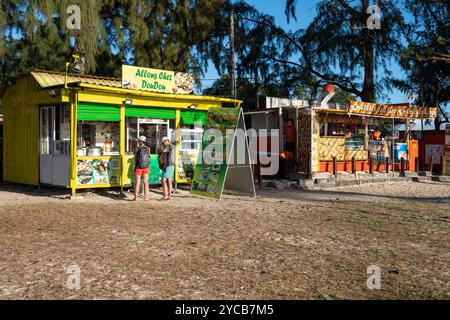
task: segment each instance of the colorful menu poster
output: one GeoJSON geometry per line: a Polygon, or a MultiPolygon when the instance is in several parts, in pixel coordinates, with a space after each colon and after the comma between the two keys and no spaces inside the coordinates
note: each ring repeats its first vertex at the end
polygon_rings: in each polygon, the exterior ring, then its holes
{"type": "Polygon", "coordinates": [[[94,186],[96,185],[115,184],[119,184],[119,166],[120,164],[119,159],[89,159],[85,160],[78,160],[77,167],[77,185],[90,185],[94,186]]]}
{"type": "Polygon", "coordinates": [[[239,118],[241,114],[241,109],[233,108],[210,108],[208,114],[205,130],[218,130],[222,135],[223,146],[217,151],[219,154],[214,156],[215,161],[205,161],[204,155],[207,148],[212,142],[211,135],[207,134],[203,134],[202,147],[202,151],[198,157],[198,161],[195,167],[193,181],[191,187],[191,193],[218,199],[220,199],[224,188],[225,182],[231,150],[233,143],[239,118]],[[227,136],[227,130],[231,130],[232,134],[229,131],[227,136]]]}

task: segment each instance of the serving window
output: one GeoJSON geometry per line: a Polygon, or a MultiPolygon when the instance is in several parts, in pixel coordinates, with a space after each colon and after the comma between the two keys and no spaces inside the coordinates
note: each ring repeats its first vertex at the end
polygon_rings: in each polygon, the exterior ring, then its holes
{"type": "Polygon", "coordinates": [[[191,110],[182,110],[180,114],[181,125],[180,132],[180,147],[177,159],[178,163],[178,177],[182,180],[189,180],[193,178],[194,172],[198,157],[202,147],[202,141],[204,129],[205,123],[206,125],[207,111],[191,110]]]}
{"type": "Polygon", "coordinates": [[[365,124],[357,124],[335,123],[329,123],[327,122],[321,126],[321,137],[342,137],[361,136],[365,136],[365,124]]]}
{"type": "Polygon", "coordinates": [[[79,103],[77,106],[77,116],[78,120],[77,129],[77,156],[117,156],[120,152],[120,108],[116,105],[89,103],[79,103]]]}
{"type": "Polygon", "coordinates": [[[349,117],[348,115],[328,114],[320,114],[320,132],[319,155],[320,160],[325,161],[331,161],[335,156],[337,160],[346,161],[355,158],[358,160],[363,160],[367,159],[367,154],[368,147],[366,130],[367,130],[365,121],[360,117],[349,117]]]}
{"type": "Polygon", "coordinates": [[[119,155],[120,149],[120,122],[92,121],[79,121],[77,130],[78,134],[78,156],[108,156],[119,155]]]}
{"type": "Polygon", "coordinates": [[[156,154],[158,146],[161,142],[162,137],[166,136],[170,138],[170,120],[158,119],[141,118],[133,117],[127,117],[126,122],[127,140],[126,150],[127,154],[132,154],[134,149],[137,145],[138,138],[145,135],[146,139],[146,144],[150,149],[150,154],[156,154]]]}

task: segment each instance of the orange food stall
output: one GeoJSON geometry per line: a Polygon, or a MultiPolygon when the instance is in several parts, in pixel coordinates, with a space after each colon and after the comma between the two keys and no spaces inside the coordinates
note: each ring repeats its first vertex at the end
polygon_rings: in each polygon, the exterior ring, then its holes
{"type": "Polygon", "coordinates": [[[410,119],[417,118],[436,118],[437,109],[425,107],[412,107],[405,105],[383,105],[354,101],[348,106],[341,108],[333,108],[313,107],[302,110],[299,115],[299,156],[300,164],[299,169],[303,172],[308,172],[312,175],[316,173],[332,172],[335,164],[338,172],[352,172],[354,162],[356,171],[370,171],[370,162],[372,162],[373,171],[387,171],[386,164],[389,163],[389,170],[399,170],[403,158],[406,171],[415,171],[418,154],[418,142],[410,138],[409,130],[410,126],[410,119]],[[399,132],[396,128],[400,124],[405,124],[407,133],[404,137],[400,137],[399,132]]]}

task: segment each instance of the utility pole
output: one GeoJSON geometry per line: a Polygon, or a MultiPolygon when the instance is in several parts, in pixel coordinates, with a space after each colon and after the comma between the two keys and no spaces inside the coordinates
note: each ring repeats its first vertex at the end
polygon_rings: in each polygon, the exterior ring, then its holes
{"type": "Polygon", "coordinates": [[[234,13],[234,9],[233,5],[232,5],[230,13],[230,54],[229,69],[230,79],[231,93],[231,97],[236,98],[236,89],[235,68],[235,42],[234,13]]]}
{"type": "Polygon", "coordinates": [[[73,53],[72,57],[74,60],[73,62],[74,66],[72,70],[70,71],[83,75],[87,74],[86,73],[86,60],[84,52],[82,47],[81,40],[81,30],[75,28],[74,32],[75,40],[73,53]]]}

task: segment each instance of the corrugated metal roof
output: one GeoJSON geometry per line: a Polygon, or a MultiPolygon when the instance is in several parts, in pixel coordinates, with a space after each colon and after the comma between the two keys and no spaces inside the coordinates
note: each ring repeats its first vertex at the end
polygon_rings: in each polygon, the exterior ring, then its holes
{"type": "MultiPolygon", "coordinates": [[[[143,94],[156,94],[169,96],[169,94],[165,94],[129,89],[123,89],[121,79],[117,78],[101,77],[97,76],[73,74],[69,74],[67,83],[69,84],[80,83],[81,85],[86,87],[93,86],[105,87],[104,90],[114,90],[118,89],[122,90],[126,93],[134,92],[138,91],[143,94]]],[[[46,88],[64,86],[65,82],[65,72],[56,72],[40,70],[35,70],[31,72],[31,74],[41,87],[45,89],[46,88]]],[[[240,102],[240,100],[225,98],[215,97],[201,96],[204,100],[209,100],[213,99],[216,101],[236,103],[240,102]]],[[[179,95],[177,96],[194,97],[200,97],[200,96],[190,95],[179,95]]]]}
{"type": "MultiPolygon", "coordinates": [[[[76,83],[78,82],[88,84],[119,88],[123,87],[122,86],[121,80],[117,78],[111,78],[94,76],[73,74],[68,74],[68,83],[76,83]]],[[[59,72],[53,72],[37,70],[30,73],[42,88],[45,88],[63,85],[65,84],[65,73],[59,72]]]]}

